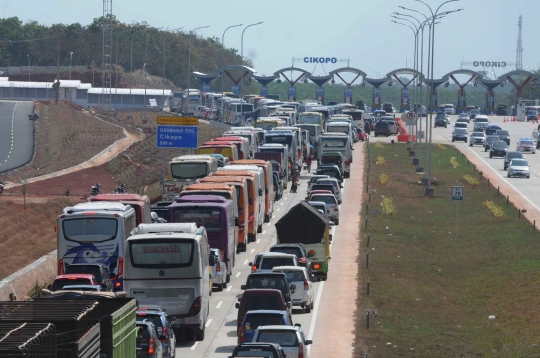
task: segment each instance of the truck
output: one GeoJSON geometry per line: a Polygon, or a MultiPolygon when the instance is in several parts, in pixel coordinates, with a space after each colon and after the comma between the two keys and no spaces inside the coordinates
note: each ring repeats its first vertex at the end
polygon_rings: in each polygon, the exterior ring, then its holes
{"type": "Polygon", "coordinates": [[[311,264],[313,274],[321,280],[326,281],[329,268],[330,254],[330,243],[332,239],[330,232],[331,222],[315,208],[305,201],[302,201],[293,207],[275,224],[277,235],[276,244],[297,244],[303,247],[311,264]]]}
{"type": "MultiPolygon", "coordinates": [[[[0,302],[0,319],[2,323],[14,326],[13,330],[18,330],[16,326],[22,327],[40,324],[45,325],[50,324],[54,326],[50,333],[55,343],[41,349],[34,347],[36,355],[32,355],[32,349],[23,356],[28,357],[89,358],[132,358],[136,356],[136,311],[137,307],[136,300],[132,298],[127,298],[125,292],[97,292],[64,290],[53,292],[44,289],[40,296],[35,298],[31,301],[0,302]]],[[[36,343],[43,343],[47,337],[41,336],[36,343]]],[[[10,356],[3,353],[0,349],[0,356],[10,356]]]]}

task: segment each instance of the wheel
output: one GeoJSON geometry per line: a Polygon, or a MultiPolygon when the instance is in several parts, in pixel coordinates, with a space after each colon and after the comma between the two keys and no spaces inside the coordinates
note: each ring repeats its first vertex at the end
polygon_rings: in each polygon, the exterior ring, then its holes
{"type": "Polygon", "coordinates": [[[248,234],[248,242],[255,242],[256,240],[256,234],[248,234]]]}
{"type": "Polygon", "coordinates": [[[270,215],[266,214],[265,213],[264,222],[266,223],[270,222],[270,215]]]}
{"type": "Polygon", "coordinates": [[[312,308],[311,305],[313,304],[307,304],[307,306],[306,304],[304,308],[305,312],[306,313],[310,313],[312,308]]]}
{"type": "Polygon", "coordinates": [[[504,169],[502,170],[506,171],[507,170],[507,166],[504,166],[504,169]]]}
{"type": "Polygon", "coordinates": [[[473,147],[473,144],[472,143],[468,144],[471,146],[469,147],[473,147]]]}
{"type": "Polygon", "coordinates": [[[489,157],[492,158],[492,154],[490,153],[489,157]]]}
{"type": "Polygon", "coordinates": [[[204,328],[202,329],[197,329],[193,331],[195,341],[203,341],[205,336],[205,330],[204,328]]]}
{"type": "Polygon", "coordinates": [[[258,226],[257,233],[262,233],[263,229],[263,225],[262,224],[258,226]]]}
{"type": "Polygon", "coordinates": [[[508,178],[511,178],[511,176],[509,172],[507,175],[508,178]]]}
{"type": "Polygon", "coordinates": [[[454,138],[452,138],[452,142],[455,142],[454,138]]]}
{"type": "Polygon", "coordinates": [[[222,283],[221,287],[222,285],[222,290],[226,288],[227,288],[227,282],[226,282],[222,283]]]}
{"type": "Polygon", "coordinates": [[[216,288],[216,291],[219,292],[223,291],[223,286],[222,284],[218,284],[216,288]]]}
{"type": "Polygon", "coordinates": [[[339,219],[335,219],[334,221],[335,225],[339,225],[339,219]]]}
{"type": "Polygon", "coordinates": [[[230,278],[231,276],[232,275],[228,274],[226,276],[226,283],[229,283],[230,282],[230,278]]]}
{"type": "Polygon", "coordinates": [[[530,178],[530,175],[529,175],[527,176],[526,177],[526,178],[530,178]]]}
{"type": "Polygon", "coordinates": [[[487,152],[487,148],[485,146],[485,152],[487,152]]]}

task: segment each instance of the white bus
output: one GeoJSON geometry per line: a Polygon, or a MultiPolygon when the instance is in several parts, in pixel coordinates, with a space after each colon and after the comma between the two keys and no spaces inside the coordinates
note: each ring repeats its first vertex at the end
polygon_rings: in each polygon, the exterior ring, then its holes
{"type": "Polygon", "coordinates": [[[135,297],[140,305],[159,305],[170,317],[175,319],[172,323],[175,329],[187,330],[192,333],[197,341],[203,341],[205,333],[205,326],[209,313],[209,298],[211,287],[209,262],[210,250],[206,231],[204,227],[197,228],[196,223],[169,223],[165,224],[140,224],[125,244],[125,289],[129,297],[135,297]]]}
{"type": "Polygon", "coordinates": [[[187,115],[193,115],[197,107],[202,105],[202,99],[200,91],[195,89],[190,89],[189,92],[185,92],[182,97],[181,102],[182,114],[187,115]]]}
{"type": "Polygon", "coordinates": [[[90,264],[98,263],[106,265],[109,269],[114,291],[123,291],[124,257],[124,244],[131,232],[136,226],[136,211],[129,205],[125,205],[119,202],[88,202],[65,208],[57,220],[57,239],[58,273],[62,275],[68,265],[85,263],[90,264]]]}
{"type": "Polygon", "coordinates": [[[244,101],[239,100],[235,100],[229,102],[226,107],[224,112],[224,122],[228,124],[236,126],[240,126],[244,124],[244,118],[251,118],[253,111],[253,104],[247,103],[244,101]]]}

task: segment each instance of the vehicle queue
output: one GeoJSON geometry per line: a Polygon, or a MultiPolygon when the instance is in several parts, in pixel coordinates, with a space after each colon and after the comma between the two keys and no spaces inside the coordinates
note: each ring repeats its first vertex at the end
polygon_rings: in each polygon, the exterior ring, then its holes
{"type": "Polygon", "coordinates": [[[251,273],[241,288],[243,293],[236,304],[238,311],[237,326],[238,352],[251,345],[277,352],[275,357],[307,357],[307,346],[311,344],[300,327],[293,324],[292,306],[297,306],[309,314],[314,306],[313,281],[326,280],[330,264],[331,226],[339,224],[339,205],[342,199],[343,182],[350,172],[353,145],[359,138],[352,116],[334,113],[327,118],[321,112],[286,114],[276,111],[277,115],[262,119],[263,129],[256,120],[253,127],[233,127],[222,135],[204,143],[196,150],[197,154],[178,157],[168,163],[167,178],[162,184],[162,201],[151,208],[148,197],[134,194],[102,194],[89,198],[88,202],[65,208],[58,219],[58,278],[50,291],[125,291],[128,297],[137,298],[137,324],[144,328],[150,314],[160,318],[154,324],[162,349],[156,349],[158,342],[149,343],[151,334],[137,340],[138,348],[153,357],[173,357],[176,338],[200,341],[205,339],[205,327],[210,311],[209,296],[226,288],[234,271],[238,253],[245,251],[273,216],[275,202],[280,200],[288,184],[295,188],[307,161],[317,161],[318,167],[308,183],[307,199],[293,207],[276,223],[277,243],[267,252],[258,252],[251,264],[251,273]]]}

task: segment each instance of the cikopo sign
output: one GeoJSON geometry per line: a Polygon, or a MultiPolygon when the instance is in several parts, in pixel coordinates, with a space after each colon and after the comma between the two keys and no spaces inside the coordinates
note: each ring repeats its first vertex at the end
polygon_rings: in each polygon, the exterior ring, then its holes
{"type": "Polygon", "coordinates": [[[303,59],[304,63],[337,63],[338,61],[338,59],[334,57],[331,58],[327,57],[304,57],[303,59]]]}
{"type": "Polygon", "coordinates": [[[507,62],[503,61],[474,61],[473,64],[474,67],[505,67],[507,66],[507,62]]]}

